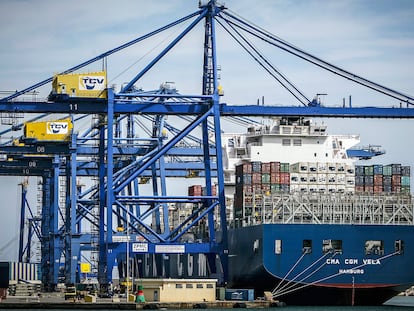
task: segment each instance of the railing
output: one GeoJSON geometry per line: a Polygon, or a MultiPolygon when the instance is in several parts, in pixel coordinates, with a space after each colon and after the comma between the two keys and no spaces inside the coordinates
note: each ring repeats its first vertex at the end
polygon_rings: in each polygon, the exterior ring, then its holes
{"type": "Polygon", "coordinates": [[[396,225],[414,225],[414,219],[413,202],[411,194],[407,193],[397,193],[371,194],[360,193],[338,194],[327,194],[279,193],[267,196],[259,194],[253,195],[252,206],[243,206],[242,217],[244,226],[264,223],[268,223],[333,224],[396,225]]]}

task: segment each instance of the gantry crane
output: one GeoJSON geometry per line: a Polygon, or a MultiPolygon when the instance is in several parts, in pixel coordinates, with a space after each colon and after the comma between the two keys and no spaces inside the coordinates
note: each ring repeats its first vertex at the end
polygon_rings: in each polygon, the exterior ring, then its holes
{"type": "Polygon", "coordinates": [[[0,173],[6,175],[41,176],[43,193],[40,237],[42,248],[41,266],[43,283],[51,289],[63,278],[67,284],[79,281],[79,264],[84,252],[98,252],[97,277],[103,289],[111,282],[113,266],[127,260],[126,253],[140,258],[137,270],[146,269],[149,261],[160,262],[161,269],[154,271],[153,276],[167,276],[171,270],[172,256],[197,255],[198,264],[205,263],[210,275],[216,276],[221,284],[225,284],[227,276],[227,227],[221,142],[221,118],[239,116],[349,117],[399,118],[414,118],[413,97],[378,84],[351,73],[297,48],[260,28],[228,12],[225,6],[212,0],[200,4],[198,11],[60,73],[67,75],[184,22],[190,23],[174,40],[117,93],[108,87],[105,97],[86,98],[53,96],[47,101],[19,101],[19,97],[53,81],[51,77],[0,100],[0,112],[66,114],[74,121],[87,116],[96,116],[90,129],[80,134],[76,128],[65,141],[22,140],[17,145],[10,142],[0,146],[0,154],[6,155],[9,161],[0,162],[0,173]],[[248,36],[252,36],[345,78],[394,98],[402,103],[400,108],[349,107],[323,107],[315,100],[310,100],[268,61],[266,57],[249,41],[248,36]],[[289,91],[303,106],[229,105],[220,101],[221,91],[219,87],[215,28],[218,24],[279,83],[289,91]],[[204,46],[201,91],[199,95],[184,95],[165,84],[156,91],[145,91],[135,88],[136,83],[200,22],[204,22],[204,46]],[[169,178],[185,178],[194,176],[202,179],[205,192],[199,195],[190,195],[182,190],[172,194],[169,178]],[[171,227],[168,217],[169,208],[186,203],[193,204],[193,210],[175,227],[171,227]],[[135,135],[138,119],[149,124],[148,138],[139,138],[135,135]],[[183,127],[174,127],[166,121],[166,116],[180,116],[183,127]],[[190,241],[188,235],[198,225],[206,229],[190,241]],[[78,177],[90,177],[88,188],[78,185],[78,177]],[[59,191],[64,191],[66,199],[63,207],[59,205],[59,191]],[[197,143],[189,149],[184,142],[190,138],[197,143]],[[65,190],[58,189],[63,178],[65,190]],[[176,161],[183,157],[190,160],[176,161]],[[212,190],[217,185],[217,194],[212,190]],[[59,272],[63,265],[64,273],[59,272]]]}

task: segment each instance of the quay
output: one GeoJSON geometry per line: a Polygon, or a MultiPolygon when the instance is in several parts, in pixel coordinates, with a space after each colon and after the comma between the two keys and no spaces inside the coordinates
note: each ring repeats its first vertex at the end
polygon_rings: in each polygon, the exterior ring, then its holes
{"type": "Polygon", "coordinates": [[[224,301],[202,302],[150,302],[142,303],[113,301],[107,298],[98,299],[96,302],[85,302],[84,300],[74,301],[67,301],[56,298],[30,297],[18,297],[8,298],[0,301],[0,309],[76,309],[80,310],[84,309],[99,310],[109,309],[122,310],[154,310],[158,309],[162,310],[171,309],[216,309],[239,308],[265,308],[282,306],[283,305],[276,302],[260,300],[256,301],[224,301]]]}

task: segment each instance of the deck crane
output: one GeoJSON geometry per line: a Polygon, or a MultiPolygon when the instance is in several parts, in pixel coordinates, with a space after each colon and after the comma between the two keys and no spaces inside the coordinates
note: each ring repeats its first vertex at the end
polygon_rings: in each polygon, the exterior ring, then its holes
{"type": "MultiPolygon", "coordinates": [[[[72,98],[58,102],[18,101],[19,96],[52,82],[53,76],[0,100],[0,112],[15,112],[81,115],[99,115],[99,121],[84,136],[72,132],[69,140],[60,144],[44,141],[36,141],[23,145],[0,145],[0,154],[11,155],[14,160],[0,163],[0,173],[22,175],[21,167],[32,161],[32,167],[25,171],[26,175],[42,176],[44,197],[42,216],[42,280],[52,288],[58,282],[60,265],[65,265],[64,282],[74,283],[79,276],[76,271],[83,251],[98,251],[99,255],[98,279],[103,289],[111,280],[111,272],[115,262],[125,262],[126,247],[142,258],[140,269],[151,260],[157,263],[169,257],[198,254],[214,276],[224,285],[227,275],[226,211],[221,144],[221,117],[274,116],[333,117],[414,118],[414,110],[409,108],[340,107],[324,107],[311,101],[248,41],[247,36],[253,36],[322,68],[410,105],[414,103],[413,97],[370,81],[324,61],[302,50],[237,16],[215,0],[200,4],[198,11],[62,72],[63,75],[71,73],[184,22],[192,22],[169,45],[117,93],[108,88],[106,100],[91,98],[72,98]],[[303,105],[298,106],[230,105],[220,102],[217,68],[216,41],[216,25],[221,26],[274,78],[291,92],[303,105]],[[182,95],[177,92],[154,91],[148,93],[133,86],[195,27],[204,20],[204,46],[201,94],[182,95]],[[172,195],[168,190],[167,177],[185,177],[186,167],[167,161],[168,157],[182,155],[202,158],[201,163],[191,163],[199,170],[206,193],[200,196],[172,195]],[[177,203],[194,203],[193,212],[177,227],[170,228],[168,220],[168,206],[177,203]],[[150,119],[154,126],[148,139],[136,139],[133,134],[135,118],[142,115],[150,119]],[[164,117],[178,115],[189,117],[186,124],[167,139],[162,134],[165,124],[164,117]],[[207,229],[198,243],[185,243],[185,235],[202,222],[207,229]],[[189,151],[178,147],[182,140],[197,133],[202,144],[201,148],[189,151]],[[57,201],[60,176],[67,180],[65,210],[61,211],[57,201]],[[97,180],[96,185],[85,190],[77,188],[78,176],[87,176],[97,180]],[[147,178],[151,181],[149,194],[141,190],[140,178],[147,178]],[[81,231],[85,223],[98,228],[97,236],[81,231]],[[213,194],[212,187],[215,182],[218,188],[217,194],[213,194]],[[64,225],[59,224],[58,214],[63,215],[64,225]],[[116,231],[117,227],[124,227],[125,231],[116,231]],[[123,128],[128,128],[125,136],[123,128]]],[[[163,276],[170,268],[167,261],[161,262],[161,268],[152,276],[163,276]]]]}

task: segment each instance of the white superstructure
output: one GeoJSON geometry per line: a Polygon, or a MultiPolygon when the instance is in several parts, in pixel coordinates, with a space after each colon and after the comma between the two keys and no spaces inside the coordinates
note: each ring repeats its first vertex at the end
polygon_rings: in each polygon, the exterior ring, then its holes
{"type": "Polygon", "coordinates": [[[359,135],[328,135],[326,130],[327,126],[323,124],[317,124],[307,119],[299,118],[280,118],[274,118],[269,120],[269,124],[257,125],[249,127],[246,133],[226,133],[222,135],[224,163],[223,162],[226,185],[234,185],[235,181],[235,166],[243,161],[253,161],[270,162],[275,161],[284,162],[292,164],[300,162],[312,162],[341,163],[345,165],[353,165],[356,160],[347,157],[346,150],[356,145],[360,142],[359,135]]]}

